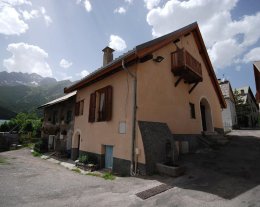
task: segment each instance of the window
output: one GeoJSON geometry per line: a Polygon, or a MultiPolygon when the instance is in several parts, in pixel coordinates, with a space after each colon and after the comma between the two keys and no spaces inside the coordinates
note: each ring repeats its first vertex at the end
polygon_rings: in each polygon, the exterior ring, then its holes
{"type": "Polygon", "coordinates": [[[72,118],[72,112],[70,109],[68,112],[67,110],[66,122],[69,123],[71,122],[72,118]]]}
{"type": "Polygon", "coordinates": [[[58,122],[58,118],[57,115],[58,115],[57,111],[54,111],[53,113],[52,124],[56,124],[58,122]]]}
{"type": "Polygon", "coordinates": [[[100,89],[96,91],[90,95],[89,117],[89,122],[93,122],[97,121],[99,122],[103,121],[107,121],[111,120],[112,116],[112,86],[107,86],[107,87],[100,89]]]}
{"type": "Polygon", "coordinates": [[[190,107],[190,115],[192,119],[195,119],[196,118],[195,113],[195,105],[193,103],[189,103],[190,107]]]}
{"type": "Polygon", "coordinates": [[[84,100],[80,100],[82,101],[76,102],[75,109],[75,116],[83,115],[84,107],[84,100]]]}

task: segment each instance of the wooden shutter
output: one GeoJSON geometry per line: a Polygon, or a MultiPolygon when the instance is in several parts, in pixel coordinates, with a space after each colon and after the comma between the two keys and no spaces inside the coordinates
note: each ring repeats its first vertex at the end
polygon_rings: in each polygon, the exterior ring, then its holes
{"type": "Polygon", "coordinates": [[[106,87],[105,96],[105,119],[106,121],[110,121],[112,118],[112,95],[113,97],[112,90],[112,86],[108,86],[106,87]]]}
{"type": "Polygon", "coordinates": [[[75,116],[79,116],[79,112],[80,104],[79,102],[76,102],[75,107],[75,116]]]}
{"type": "Polygon", "coordinates": [[[80,115],[83,115],[84,109],[84,100],[80,101],[80,115]]]}
{"type": "Polygon", "coordinates": [[[89,111],[89,122],[95,122],[95,118],[96,106],[96,93],[92,93],[90,96],[90,100],[89,111]]]}

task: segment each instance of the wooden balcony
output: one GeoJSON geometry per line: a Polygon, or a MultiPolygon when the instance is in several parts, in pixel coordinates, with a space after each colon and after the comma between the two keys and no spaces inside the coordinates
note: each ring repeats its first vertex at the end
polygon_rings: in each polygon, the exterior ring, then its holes
{"type": "Polygon", "coordinates": [[[178,49],[178,50],[172,53],[171,54],[171,69],[174,76],[180,76],[180,78],[184,79],[184,81],[190,84],[193,83],[197,83],[202,81],[203,80],[202,75],[202,70],[201,63],[198,62],[189,52],[184,49],[178,49]]]}

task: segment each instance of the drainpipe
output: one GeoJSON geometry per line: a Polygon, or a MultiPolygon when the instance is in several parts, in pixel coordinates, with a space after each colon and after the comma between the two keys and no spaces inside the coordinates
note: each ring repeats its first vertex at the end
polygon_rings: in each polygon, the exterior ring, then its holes
{"type": "Polygon", "coordinates": [[[135,149],[136,131],[136,112],[137,106],[136,102],[137,86],[137,79],[135,75],[127,69],[124,63],[124,58],[122,61],[122,67],[133,79],[133,100],[132,119],[132,131],[131,148],[131,153],[132,151],[131,160],[130,175],[135,176],[136,174],[136,169],[137,163],[135,161],[135,149]],[[135,168],[134,166],[135,164],[135,168]]]}

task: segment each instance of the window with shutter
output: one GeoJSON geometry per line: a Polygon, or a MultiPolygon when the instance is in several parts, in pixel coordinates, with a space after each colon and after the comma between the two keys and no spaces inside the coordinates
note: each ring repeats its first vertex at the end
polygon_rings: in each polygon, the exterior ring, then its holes
{"type": "Polygon", "coordinates": [[[107,86],[106,89],[106,111],[105,109],[106,113],[105,118],[106,121],[110,121],[112,118],[112,86],[107,86]]]}
{"type": "Polygon", "coordinates": [[[95,122],[96,105],[96,93],[92,93],[90,96],[90,100],[89,111],[89,122],[95,122]]]}
{"type": "Polygon", "coordinates": [[[80,103],[78,102],[76,102],[75,107],[75,116],[79,116],[80,103]]]}
{"type": "Polygon", "coordinates": [[[97,90],[96,92],[91,94],[90,100],[89,115],[89,122],[93,122],[98,121],[98,122],[105,121],[110,121],[112,117],[112,86],[107,86],[107,87],[97,90]],[[96,106],[97,104],[97,108],[96,106]]]}
{"type": "Polygon", "coordinates": [[[80,101],[80,109],[79,114],[82,115],[83,115],[84,109],[84,100],[80,101]]]}

